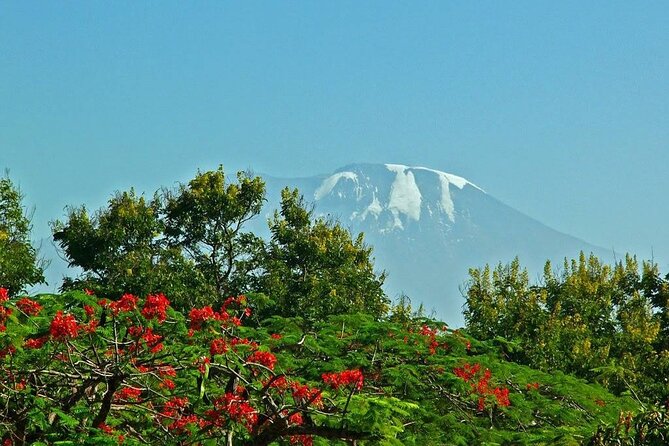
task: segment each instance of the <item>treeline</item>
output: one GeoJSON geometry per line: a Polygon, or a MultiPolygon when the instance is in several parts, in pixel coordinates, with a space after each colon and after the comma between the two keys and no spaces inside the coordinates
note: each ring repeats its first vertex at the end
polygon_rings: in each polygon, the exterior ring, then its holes
{"type": "Polygon", "coordinates": [[[246,229],[248,221],[258,216],[265,201],[265,185],[262,179],[240,172],[232,182],[221,169],[200,173],[187,184],[181,184],[174,190],[160,190],[150,200],[132,190],[115,193],[104,208],[91,212],[84,207],[69,208],[65,220],[53,222],[53,235],[70,265],[84,270],[79,277],[65,279],[62,290],[90,289],[101,295],[117,298],[126,292],[141,295],[162,292],[169,296],[176,309],[186,311],[196,305],[219,305],[228,297],[250,292],[263,294],[268,300],[258,306],[263,315],[300,316],[307,321],[319,320],[327,315],[358,311],[379,316],[387,311],[389,302],[382,289],[384,274],[375,272],[370,247],[366,246],[362,235],[354,237],[338,223],[314,217],[297,190],[284,189],[281,193],[281,206],[268,221],[271,239],[266,241],[246,229]]]}
{"type": "Polygon", "coordinates": [[[594,256],[587,257],[582,253],[578,260],[565,261],[560,272],[555,272],[550,262],[546,263],[542,281],[538,284],[531,284],[526,270],[521,267],[518,258],[509,264],[470,270],[464,313],[468,332],[480,340],[503,338],[509,359],[546,371],[561,370],[589,380],[599,382],[618,394],[626,392],[645,402],[666,404],[669,391],[669,277],[662,277],[656,263],[639,261],[630,256],[612,266],[603,264],[594,256]]]}

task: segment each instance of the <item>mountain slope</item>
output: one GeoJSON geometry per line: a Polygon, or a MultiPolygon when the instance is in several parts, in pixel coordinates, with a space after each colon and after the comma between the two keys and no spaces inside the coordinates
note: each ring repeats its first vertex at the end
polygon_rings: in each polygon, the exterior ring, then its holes
{"type": "Polygon", "coordinates": [[[364,232],[368,243],[373,246],[377,266],[388,271],[386,289],[391,298],[405,292],[416,306],[421,301],[428,310],[436,310],[436,315],[451,323],[460,324],[463,300],[460,288],[466,280],[468,268],[490,263],[507,262],[517,255],[534,276],[542,270],[546,260],[550,259],[560,265],[564,258],[577,256],[580,251],[593,252],[607,260],[610,256],[608,252],[576,238],[556,231],[504,204],[462,177],[432,169],[391,164],[354,164],[338,170],[330,175],[296,179],[281,179],[264,176],[268,186],[268,210],[278,207],[279,190],[284,186],[297,187],[314,206],[316,215],[335,218],[354,232],[364,232]]]}

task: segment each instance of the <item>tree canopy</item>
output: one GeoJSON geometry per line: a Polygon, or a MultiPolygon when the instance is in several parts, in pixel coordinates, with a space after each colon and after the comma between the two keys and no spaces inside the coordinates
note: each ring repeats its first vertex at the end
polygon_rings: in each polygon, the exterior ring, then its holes
{"type": "Polygon", "coordinates": [[[493,339],[499,337],[518,343],[518,347],[510,353],[517,361],[547,370],[562,370],[586,378],[598,380],[616,392],[642,392],[649,398],[662,401],[669,396],[669,386],[665,379],[669,370],[669,352],[667,348],[667,298],[669,294],[669,282],[660,276],[657,265],[649,262],[638,263],[634,257],[629,256],[612,267],[604,264],[594,256],[586,257],[582,252],[578,259],[564,262],[562,274],[554,273],[550,263],[546,263],[542,284],[530,285],[526,271],[521,268],[518,258],[508,265],[499,265],[493,271],[487,266],[481,269],[471,269],[464,313],[468,332],[480,339],[493,339]]]}
{"type": "Polygon", "coordinates": [[[354,237],[338,223],[313,218],[298,191],[283,190],[281,208],[268,223],[272,240],[265,240],[247,230],[246,224],[259,214],[265,200],[265,185],[261,178],[238,172],[235,182],[229,182],[220,166],[216,171],[198,172],[194,179],[171,190],[163,190],[150,200],[136,194],[134,190],[116,193],[103,208],[91,215],[85,207],[69,208],[66,220],[53,223],[54,238],[71,264],[84,270],[78,278],[65,280],[64,289],[92,289],[106,296],[117,298],[127,292],[141,295],[160,292],[169,294],[176,308],[184,310],[194,305],[222,303],[228,296],[248,292],[264,293],[270,301],[271,311],[286,316],[300,316],[311,322],[328,315],[362,311],[379,316],[386,312],[389,303],[382,289],[384,275],[374,271],[371,247],[365,246],[362,234],[354,237]]]}
{"type": "Polygon", "coordinates": [[[0,179],[0,286],[4,286],[12,296],[24,291],[26,287],[44,282],[44,273],[45,262],[38,257],[38,252],[32,244],[30,239],[31,225],[30,219],[23,204],[23,196],[7,175],[0,179]]]}

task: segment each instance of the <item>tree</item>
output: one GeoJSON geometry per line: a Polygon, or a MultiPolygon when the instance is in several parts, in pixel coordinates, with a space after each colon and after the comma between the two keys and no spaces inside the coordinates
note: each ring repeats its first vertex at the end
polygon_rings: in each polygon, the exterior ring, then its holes
{"type": "Polygon", "coordinates": [[[363,312],[378,317],[386,313],[389,302],[382,289],[385,274],[376,275],[371,255],[372,249],[364,244],[363,233],[352,239],[350,232],[337,223],[318,218],[312,221],[312,212],[306,209],[304,202],[298,191],[286,188],[282,192],[281,208],[269,222],[272,238],[263,260],[264,273],[259,282],[259,290],[268,295],[275,303],[274,311],[283,316],[301,316],[312,322],[332,314],[363,312]]]}
{"type": "Polygon", "coordinates": [[[198,173],[187,185],[181,185],[176,193],[167,193],[165,209],[165,233],[169,246],[180,249],[186,258],[192,261],[201,277],[206,278],[217,300],[221,302],[230,295],[235,295],[246,290],[250,272],[258,267],[250,260],[252,253],[262,247],[262,240],[252,234],[243,231],[244,225],[259,213],[265,200],[265,185],[261,178],[242,172],[237,173],[237,183],[227,183],[223,168],[219,166],[217,170],[198,173]]]}
{"type": "Polygon", "coordinates": [[[604,264],[594,256],[586,257],[582,252],[578,259],[565,260],[562,275],[553,274],[550,263],[546,265],[542,284],[530,286],[526,272],[521,273],[517,258],[511,265],[497,267],[491,281],[489,268],[470,270],[470,282],[467,292],[465,315],[468,331],[484,340],[503,337],[521,346],[512,353],[512,357],[520,362],[547,370],[559,369],[586,378],[597,379],[615,392],[640,391],[652,399],[662,399],[669,391],[663,377],[669,366],[666,336],[663,331],[667,290],[666,284],[660,277],[656,267],[644,261],[639,275],[639,265],[635,258],[630,256],[612,267],[604,264]]]}
{"type": "Polygon", "coordinates": [[[171,308],[169,300],[161,293],[141,299],[129,293],[111,302],[79,291],[60,296],[43,296],[36,299],[0,300],[0,315],[16,313],[13,319],[0,319],[7,327],[0,339],[0,436],[3,445],[54,444],[148,444],[268,445],[283,440],[291,444],[312,445],[314,437],[352,442],[369,439],[389,444],[403,429],[410,405],[390,396],[376,395],[374,388],[365,388],[365,376],[360,369],[322,370],[312,379],[304,374],[304,367],[293,371],[290,350],[284,355],[279,333],[272,337],[266,331],[243,327],[251,310],[244,296],[228,299],[216,312],[209,306],[191,309],[187,317],[171,308]]]}
{"type": "Polygon", "coordinates": [[[44,261],[38,258],[38,252],[32,245],[30,240],[31,222],[22,203],[23,197],[19,189],[14,186],[9,177],[0,178],[0,286],[6,287],[12,296],[25,290],[26,287],[45,282],[43,274],[46,265],[44,261]]]}
{"type": "Polygon", "coordinates": [[[249,264],[244,255],[261,242],[256,236],[242,232],[243,225],[260,211],[264,198],[264,183],[258,178],[250,178],[244,173],[238,173],[239,184],[227,184],[222,168],[215,171],[200,173],[186,185],[180,185],[176,192],[156,193],[150,201],[131,190],[117,193],[109,200],[107,207],[99,210],[91,216],[85,207],[69,208],[66,220],[53,223],[53,236],[68,259],[70,266],[79,267],[84,271],[78,278],[65,280],[64,289],[91,288],[107,296],[117,298],[126,292],[142,295],[158,292],[169,293],[178,309],[183,309],[212,300],[222,302],[226,297],[242,292],[247,279],[247,268],[240,266],[249,264]]]}
{"type": "Polygon", "coordinates": [[[52,224],[54,241],[58,243],[69,261],[69,265],[79,267],[84,271],[78,279],[69,279],[66,288],[93,288],[108,296],[115,298],[126,292],[141,294],[150,290],[154,281],[151,280],[157,254],[158,247],[155,237],[162,232],[158,214],[160,205],[157,199],[147,201],[143,196],[139,196],[132,190],[125,192],[118,192],[109,200],[107,208],[98,210],[92,217],[85,207],[69,208],[66,222],[57,221],[52,224]]]}

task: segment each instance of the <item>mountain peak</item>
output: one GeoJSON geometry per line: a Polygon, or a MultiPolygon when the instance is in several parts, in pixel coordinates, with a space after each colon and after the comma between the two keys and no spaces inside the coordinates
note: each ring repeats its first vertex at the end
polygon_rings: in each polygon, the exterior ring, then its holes
{"type": "Polygon", "coordinates": [[[480,188],[462,177],[430,168],[397,164],[354,164],[345,167],[324,178],[314,192],[314,201],[339,202],[341,207],[348,202],[350,220],[364,220],[371,216],[378,220],[382,212],[388,216],[383,230],[405,229],[407,223],[420,221],[422,213],[427,212],[431,217],[435,212],[445,214],[450,224],[455,222],[457,213],[454,197],[454,188],[461,190],[468,186],[483,192],[480,188]]]}

